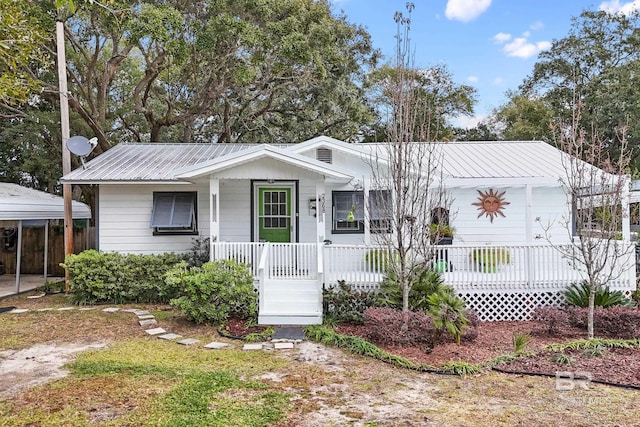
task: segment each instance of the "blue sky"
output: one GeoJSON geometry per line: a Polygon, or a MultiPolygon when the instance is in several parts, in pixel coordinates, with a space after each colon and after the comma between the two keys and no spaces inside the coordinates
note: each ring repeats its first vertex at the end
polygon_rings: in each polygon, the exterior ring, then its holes
{"type": "MultiPolygon", "coordinates": [[[[640,0],[440,0],[413,0],[414,6],[410,35],[415,53],[415,67],[425,68],[440,63],[446,64],[456,83],[473,85],[479,92],[475,118],[459,118],[455,123],[466,127],[474,124],[506,101],[505,92],[510,89],[515,89],[532,70],[539,52],[550,47],[552,41],[567,36],[573,17],[578,17],[583,10],[606,10],[612,13],[627,13],[640,8],[640,0]]],[[[395,49],[396,25],[393,18],[395,11],[406,13],[406,0],[332,0],[334,13],[344,12],[349,22],[365,26],[372,37],[374,46],[382,51],[386,59],[391,60],[395,49]]]]}

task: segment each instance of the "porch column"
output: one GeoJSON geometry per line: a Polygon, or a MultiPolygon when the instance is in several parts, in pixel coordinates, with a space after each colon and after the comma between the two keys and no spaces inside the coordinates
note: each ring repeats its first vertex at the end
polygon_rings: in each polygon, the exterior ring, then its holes
{"type": "Polygon", "coordinates": [[[16,259],[15,282],[15,292],[17,295],[20,291],[20,278],[22,247],[22,242],[23,222],[21,219],[18,223],[18,231],[17,229],[18,234],[16,250],[16,259]]]}
{"type": "Polygon", "coordinates": [[[325,197],[325,183],[324,178],[316,182],[316,218],[317,238],[317,242],[322,243],[325,239],[326,228],[325,197]]]}
{"type": "Polygon", "coordinates": [[[532,187],[530,184],[526,184],[525,187],[526,198],[525,213],[525,218],[526,226],[525,224],[526,242],[531,244],[533,241],[533,233],[532,228],[534,219],[532,214],[533,200],[532,191],[532,187]]]}
{"type": "Polygon", "coordinates": [[[363,184],[364,222],[364,245],[371,245],[370,220],[370,211],[369,194],[370,182],[369,178],[363,178],[363,184]]]}
{"type": "Polygon", "coordinates": [[[219,219],[219,209],[220,199],[219,195],[220,191],[220,186],[219,179],[210,178],[209,183],[209,196],[210,229],[209,233],[210,245],[210,260],[214,260],[214,243],[219,241],[220,228],[219,219]]]}
{"type": "Polygon", "coordinates": [[[532,282],[533,274],[534,274],[532,250],[529,245],[533,242],[533,224],[534,220],[533,215],[533,203],[532,186],[526,183],[525,188],[526,199],[525,212],[525,236],[527,245],[525,251],[525,271],[527,276],[526,279],[526,283],[529,284],[532,282]]]}

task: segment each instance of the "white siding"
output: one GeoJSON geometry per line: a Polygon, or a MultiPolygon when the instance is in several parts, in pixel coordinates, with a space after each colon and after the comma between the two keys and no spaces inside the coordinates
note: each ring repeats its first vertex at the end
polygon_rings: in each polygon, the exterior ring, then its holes
{"type": "Polygon", "coordinates": [[[114,185],[104,185],[99,186],[99,220],[98,233],[99,251],[116,251],[125,253],[146,254],[154,254],[168,252],[185,252],[191,248],[194,236],[186,235],[164,235],[154,236],[150,224],[154,191],[198,191],[198,203],[197,221],[199,234],[205,237],[209,235],[209,208],[208,185],[152,185],[148,184],[114,185]]]}
{"type": "MultiPolygon", "coordinates": [[[[526,210],[526,189],[522,186],[506,188],[493,188],[494,192],[505,192],[503,199],[510,203],[502,209],[505,217],[496,215],[492,223],[484,214],[478,218],[479,210],[472,204],[479,201],[479,193],[473,188],[450,189],[454,200],[451,209],[451,223],[455,230],[454,242],[468,244],[484,244],[493,243],[516,244],[526,242],[526,229],[527,225],[526,210]]],[[[564,193],[560,187],[533,187],[532,192],[532,214],[530,219],[533,241],[529,243],[541,243],[545,241],[541,224],[547,224],[552,223],[551,231],[553,240],[557,242],[565,241],[568,234],[561,220],[571,214],[568,210],[564,193]],[[535,221],[538,216],[541,221],[535,221]]],[[[488,191],[489,187],[478,186],[477,190],[488,191]]]]}
{"type": "Polygon", "coordinates": [[[220,180],[220,241],[234,242],[244,242],[251,241],[251,202],[250,198],[251,190],[251,180],[220,180]]]}
{"type": "Polygon", "coordinates": [[[571,207],[567,200],[565,192],[559,187],[539,187],[533,189],[533,203],[532,214],[534,222],[532,228],[533,238],[536,243],[545,243],[547,240],[544,229],[548,228],[548,236],[553,242],[560,243],[567,243],[571,241],[570,234],[571,230],[567,228],[572,214],[571,207]],[[534,221],[539,216],[540,221],[534,221]]]}

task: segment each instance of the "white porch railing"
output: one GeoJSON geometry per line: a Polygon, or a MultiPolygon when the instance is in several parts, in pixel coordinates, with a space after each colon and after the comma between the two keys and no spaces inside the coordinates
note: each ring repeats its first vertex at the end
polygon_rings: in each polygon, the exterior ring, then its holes
{"type": "MultiPolygon", "coordinates": [[[[441,271],[445,284],[452,286],[467,303],[468,307],[474,309],[482,320],[527,320],[538,305],[558,305],[563,302],[562,291],[571,284],[579,282],[585,278],[584,269],[575,263],[573,257],[563,257],[557,249],[549,245],[455,245],[435,247],[434,265],[441,271]],[[509,261],[495,266],[483,264],[479,260],[493,257],[509,261]]],[[[216,258],[230,258],[249,264],[256,280],[317,280],[319,285],[335,286],[340,280],[358,290],[377,290],[385,274],[386,251],[382,247],[353,245],[321,245],[313,243],[270,243],[268,253],[263,253],[264,243],[222,243],[213,243],[213,252],[216,258]],[[259,271],[258,266],[261,254],[263,261],[263,269],[259,271]]],[[[611,289],[630,291],[635,290],[635,252],[630,248],[624,250],[625,256],[614,265],[607,266],[614,271],[613,278],[608,284],[611,289]]]]}

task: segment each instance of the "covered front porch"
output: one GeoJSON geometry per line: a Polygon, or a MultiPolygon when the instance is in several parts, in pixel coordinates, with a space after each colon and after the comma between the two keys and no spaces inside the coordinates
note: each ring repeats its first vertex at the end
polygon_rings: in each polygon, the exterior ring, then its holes
{"type": "MultiPolygon", "coordinates": [[[[317,324],[322,322],[322,289],[335,286],[340,280],[357,290],[377,290],[385,274],[384,257],[370,255],[385,248],[369,245],[348,245],[313,243],[227,242],[215,242],[211,245],[212,259],[233,259],[250,267],[259,293],[259,324],[317,324]]],[[[560,253],[559,248],[543,244],[524,244],[520,245],[459,245],[435,246],[431,263],[441,272],[445,284],[452,286],[471,309],[484,321],[527,320],[538,305],[562,305],[562,292],[569,284],[581,282],[586,277],[583,267],[560,253]],[[486,263],[488,256],[502,253],[502,262],[486,263]]],[[[635,254],[632,243],[619,241],[624,254],[615,265],[608,266],[613,273],[609,288],[630,292],[635,289],[635,254]]]]}

